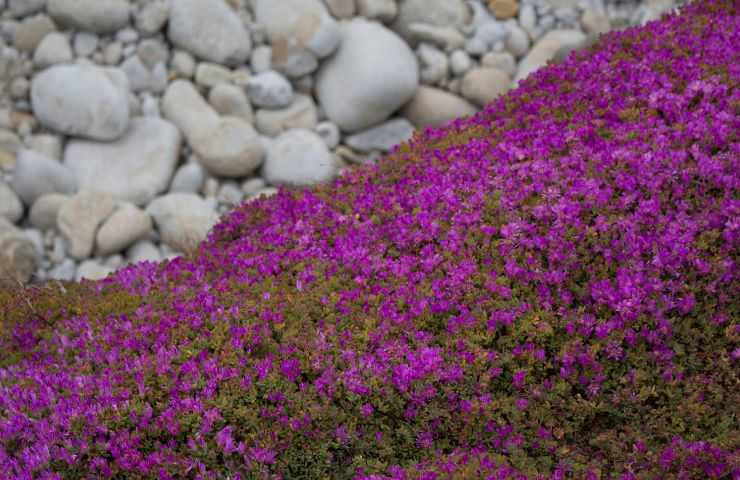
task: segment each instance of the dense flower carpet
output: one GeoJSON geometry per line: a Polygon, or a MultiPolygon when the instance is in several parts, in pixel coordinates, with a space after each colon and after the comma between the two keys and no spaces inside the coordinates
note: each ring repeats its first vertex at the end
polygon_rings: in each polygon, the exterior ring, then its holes
{"type": "Polygon", "coordinates": [[[50,283],[32,289],[0,291],[0,479],[174,478],[268,479],[731,479],[740,479],[740,344],[740,174],[740,4],[734,0],[705,0],[643,27],[607,34],[598,44],[543,69],[475,116],[422,132],[374,165],[356,169],[331,183],[308,189],[283,189],[276,195],[238,208],[218,224],[196,252],[168,262],[135,264],[99,282],[50,283]]]}

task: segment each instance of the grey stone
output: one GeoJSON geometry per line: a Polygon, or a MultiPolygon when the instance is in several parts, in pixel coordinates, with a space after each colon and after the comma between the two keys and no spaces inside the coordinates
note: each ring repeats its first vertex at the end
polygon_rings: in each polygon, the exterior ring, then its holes
{"type": "Polygon", "coordinates": [[[178,0],[170,4],[170,11],[168,33],[169,40],[176,46],[188,51],[200,58],[219,64],[234,65],[244,63],[249,56],[251,49],[251,38],[237,14],[227,4],[224,0],[178,0]]]}
{"type": "Polygon", "coordinates": [[[52,20],[46,14],[39,14],[25,19],[18,25],[15,31],[14,46],[19,50],[23,52],[33,52],[45,36],[56,29],[52,20]]]}
{"type": "Polygon", "coordinates": [[[56,219],[60,208],[70,197],[66,195],[58,193],[49,193],[38,197],[32,205],[29,212],[29,222],[33,227],[43,231],[50,230],[56,228],[56,219]]]}
{"type": "Polygon", "coordinates": [[[309,130],[301,129],[291,129],[278,136],[268,149],[265,161],[262,170],[262,175],[270,185],[286,184],[296,186],[307,186],[333,179],[336,174],[336,166],[331,154],[323,140],[315,133],[309,130]]]}
{"type": "Polygon", "coordinates": [[[100,280],[106,277],[115,270],[96,261],[91,259],[82,261],[77,269],[75,280],[79,282],[84,279],[93,281],[100,280]]]}
{"type": "Polygon", "coordinates": [[[175,250],[181,252],[189,252],[195,250],[200,242],[204,240],[211,228],[218,220],[214,203],[206,201],[197,195],[188,193],[171,193],[156,199],[149,204],[146,210],[153,218],[163,242],[175,250]]]}
{"type": "Polygon", "coordinates": [[[14,191],[4,180],[0,179],[0,217],[4,218],[12,223],[16,223],[23,217],[23,205],[17,194],[14,191]]]}
{"type": "Polygon", "coordinates": [[[398,6],[396,0],[357,0],[357,8],[359,15],[371,20],[375,20],[384,23],[388,23],[394,20],[398,14],[398,6]]]}
{"type": "Polygon", "coordinates": [[[234,181],[225,181],[218,191],[216,197],[219,203],[232,207],[239,204],[242,201],[244,194],[240,188],[238,183],[234,181]]]}
{"type": "Polygon", "coordinates": [[[481,59],[481,66],[486,67],[495,68],[504,72],[512,78],[516,73],[517,65],[516,60],[512,54],[508,52],[487,52],[481,59]]]}
{"type": "Polygon", "coordinates": [[[79,140],[70,141],[66,147],[64,163],[75,175],[81,189],[105,191],[113,195],[115,199],[128,201],[137,205],[144,205],[153,199],[156,195],[165,191],[171,180],[179,155],[182,139],[181,134],[173,124],[163,119],[154,117],[137,117],[132,120],[130,127],[123,137],[113,142],[98,142],[79,140]]]}
{"type": "Polygon", "coordinates": [[[276,71],[267,71],[257,74],[249,79],[246,86],[246,91],[251,103],[258,107],[276,109],[287,107],[292,102],[294,93],[290,82],[276,71]]]}
{"type": "Polygon", "coordinates": [[[9,0],[8,7],[9,11],[12,16],[17,18],[26,16],[37,12],[43,9],[46,5],[46,0],[9,0]]]}
{"type": "Polygon", "coordinates": [[[81,65],[55,65],[34,76],[31,89],[31,99],[34,113],[43,125],[58,132],[101,140],[113,140],[120,137],[126,129],[129,120],[128,81],[124,72],[118,69],[81,65]]]}
{"type": "Polygon", "coordinates": [[[155,0],[147,3],[139,10],[135,16],[135,23],[137,30],[146,35],[152,35],[160,31],[168,20],[169,14],[169,2],[162,0],[155,0]]]}
{"type": "Polygon", "coordinates": [[[414,127],[408,120],[401,118],[397,118],[388,121],[364,131],[359,132],[346,137],[344,142],[350,147],[361,152],[369,152],[373,150],[380,150],[386,152],[396,145],[410,139],[414,132],[414,127]]]}
{"type": "Polygon", "coordinates": [[[460,76],[464,75],[467,71],[471,69],[473,65],[473,62],[469,55],[463,50],[456,50],[451,53],[449,62],[451,70],[454,76],[460,76]]]}
{"type": "Polygon", "coordinates": [[[341,133],[339,127],[335,124],[329,121],[323,121],[316,125],[314,130],[324,141],[328,148],[332,150],[338,146],[341,139],[341,133]]]}
{"type": "Polygon", "coordinates": [[[190,53],[180,50],[174,52],[171,62],[171,66],[177,75],[183,78],[192,78],[195,72],[196,66],[195,60],[190,53]]]}
{"type": "Polygon", "coordinates": [[[254,120],[254,114],[251,105],[243,89],[236,86],[224,83],[221,83],[214,86],[210,91],[208,99],[211,106],[221,115],[226,115],[240,118],[250,123],[254,120]]]}
{"type": "Polygon", "coordinates": [[[203,167],[197,163],[189,163],[180,167],[175,174],[170,185],[169,190],[170,193],[180,192],[189,193],[197,193],[201,188],[205,179],[205,173],[203,167]]]}
{"type": "Polygon", "coordinates": [[[471,21],[471,12],[463,0],[405,0],[399,4],[399,11],[392,28],[408,41],[415,46],[415,40],[409,26],[415,23],[422,23],[437,26],[450,26],[456,28],[460,28],[471,21]]]}
{"type": "Polygon", "coordinates": [[[205,87],[213,87],[220,84],[224,84],[229,82],[231,77],[231,71],[227,68],[217,64],[206,62],[200,62],[196,68],[195,79],[196,84],[205,87]]]}
{"type": "Polygon", "coordinates": [[[250,58],[250,64],[251,70],[255,73],[261,73],[270,70],[271,66],[272,48],[267,45],[261,45],[254,48],[250,58]]]}
{"type": "Polygon", "coordinates": [[[151,69],[146,66],[139,56],[135,55],[130,57],[122,63],[120,68],[127,76],[131,91],[136,92],[148,91],[155,93],[162,93],[167,87],[167,71],[165,66],[162,62],[158,63],[151,69]]]}
{"type": "Polygon", "coordinates": [[[66,258],[59,264],[53,268],[48,272],[48,278],[53,279],[64,281],[70,281],[75,279],[76,272],[77,266],[74,260],[66,258]]]}
{"type": "Polygon", "coordinates": [[[77,182],[73,173],[67,168],[56,161],[36,152],[26,149],[19,151],[11,185],[13,189],[23,201],[24,205],[32,205],[39,196],[49,193],[58,193],[71,194],[77,191],[77,182]]]}
{"type": "Polygon", "coordinates": [[[446,50],[450,50],[463,47],[465,43],[465,37],[460,31],[452,27],[442,27],[418,23],[414,23],[409,26],[409,30],[415,39],[420,42],[428,42],[446,50]]]}
{"type": "Polygon", "coordinates": [[[5,284],[9,284],[13,285],[19,282],[24,283],[28,282],[33,274],[36,270],[39,259],[36,253],[36,249],[32,240],[27,237],[20,229],[4,218],[0,217],[0,285],[5,284]]]}
{"type": "Polygon", "coordinates": [[[69,248],[69,255],[78,260],[88,258],[92,253],[96,234],[99,226],[114,211],[114,200],[112,195],[103,192],[89,191],[80,191],[59,207],[57,218],[57,227],[63,238],[67,241],[69,248]]]}
{"type": "Polygon", "coordinates": [[[134,205],[129,203],[124,203],[104,221],[97,232],[95,242],[97,255],[106,256],[126,249],[137,241],[142,239],[149,233],[153,226],[151,217],[146,213],[134,205]]]}
{"type": "Polygon", "coordinates": [[[33,243],[37,257],[40,259],[44,256],[45,252],[44,240],[42,232],[36,229],[32,228],[27,228],[23,230],[24,235],[33,243]]]}
{"type": "Polygon", "coordinates": [[[494,68],[483,67],[471,69],[462,79],[461,92],[464,97],[481,107],[498,97],[506,93],[511,88],[511,80],[505,72],[494,68]]]}
{"type": "Polygon", "coordinates": [[[559,50],[563,48],[578,48],[583,45],[586,40],[586,35],[577,30],[552,30],[539,39],[527,55],[523,58],[519,64],[517,73],[513,81],[518,82],[525,78],[531,73],[544,66],[547,62],[555,57],[559,50]]]}
{"type": "Polygon", "coordinates": [[[380,24],[357,18],[341,25],[342,41],[339,50],[322,64],[316,80],[317,97],[328,118],[344,130],[357,131],[382,121],[412,97],[418,85],[418,63],[413,53],[402,39],[380,24]],[[384,81],[378,82],[378,77],[384,81]]]}
{"type": "Polygon", "coordinates": [[[422,83],[434,85],[447,80],[449,75],[449,61],[447,56],[440,50],[426,43],[421,43],[417,48],[416,53],[421,62],[420,79],[422,83]]]}
{"type": "Polygon", "coordinates": [[[97,49],[99,37],[93,33],[87,32],[78,32],[74,38],[73,47],[76,55],[85,57],[90,55],[97,49]]]}
{"type": "Polygon", "coordinates": [[[250,196],[267,186],[264,179],[260,177],[254,177],[244,181],[241,186],[241,189],[245,196],[250,196]]]}
{"type": "Polygon", "coordinates": [[[133,245],[127,250],[126,255],[129,262],[134,263],[145,261],[159,262],[162,258],[160,251],[151,241],[145,240],[140,240],[133,245]]]}
{"type": "Polygon", "coordinates": [[[528,34],[521,28],[515,24],[512,24],[508,26],[509,33],[505,41],[505,49],[517,58],[524,56],[529,51],[530,43],[528,34]]]}
{"type": "Polygon", "coordinates": [[[47,11],[59,24],[79,30],[100,33],[111,33],[127,25],[130,19],[130,3],[125,0],[48,0],[47,11]]]}
{"type": "Polygon", "coordinates": [[[60,136],[51,134],[36,134],[31,136],[28,142],[29,149],[40,153],[52,159],[61,160],[62,156],[62,139],[60,136]]]}
{"type": "Polygon", "coordinates": [[[356,11],[355,0],[324,0],[330,13],[335,17],[341,19],[348,19],[354,16],[356,11]]]}
{"type": "Polygon", "coordinates": [[[317,107],[310,96],[298,94],[292,103],[286,108],[278,110],[258,110],[256,114],[256,119],[255,126],[260,133],[270,136],[275,136],[291,128],[297,128],[312,129],[318,124],[318,111],[317,107]]]}

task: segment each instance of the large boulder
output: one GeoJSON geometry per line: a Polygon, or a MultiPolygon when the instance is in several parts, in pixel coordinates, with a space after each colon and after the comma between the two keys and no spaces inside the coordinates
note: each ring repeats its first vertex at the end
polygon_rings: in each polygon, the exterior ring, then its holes
{"type": "Polygon", "coordinates": [[[330,120],[346,131],[358,131],[383,121],[412,97],[418,86],[419,76],[418,62],[413,52],[400,37],[379,23],[357,18],[341,25],[342,42],[337,52],[322,64],[316,80],[316,93],[320,103],[330,120]]]}

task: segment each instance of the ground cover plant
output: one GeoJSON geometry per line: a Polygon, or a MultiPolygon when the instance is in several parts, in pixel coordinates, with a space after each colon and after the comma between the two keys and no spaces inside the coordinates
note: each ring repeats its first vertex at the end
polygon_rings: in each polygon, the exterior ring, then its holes
{"type": "Polygon", "coordinates": [[[133,264],[101,282],[53,283],[29,290],[0,290],[0,478],[460,479],[579,478],[591,479],[740,478],[739,386],[740,286],[737,261],[740,242],[740,76],[738,3],[733,0],[695,1],[681,13],[643,27],[610,34],[594,46],[532,75],[517,89],[472,117],[420,133],[375,165],[353,171],[331,184],[303,190],[282,189],[276,196],[239,207],[218,225],[198,250],[171,262],[133,264]]]}

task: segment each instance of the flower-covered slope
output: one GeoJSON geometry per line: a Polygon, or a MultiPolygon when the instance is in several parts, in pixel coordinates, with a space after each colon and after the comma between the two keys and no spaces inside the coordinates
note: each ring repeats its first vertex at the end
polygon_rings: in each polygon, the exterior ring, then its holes
{"type": "Polygon", "coordinates": [[[216,227],[196,253],[167,263],[134,265],[98,283],[50,284],[36,291],[0,291],[0,478],[306,478],[408,479],[529,478],[740,478],[739,385],[740,287],[737,262],[740,249],[740,55],[740,19],[736,0],[695,1],[679,16],[607,36],[598,45],[533,74],[520,87],[472,117],[416,136],[373,167],[353,171],[327,186],[290,191],[240,207],[216,227]]]}

